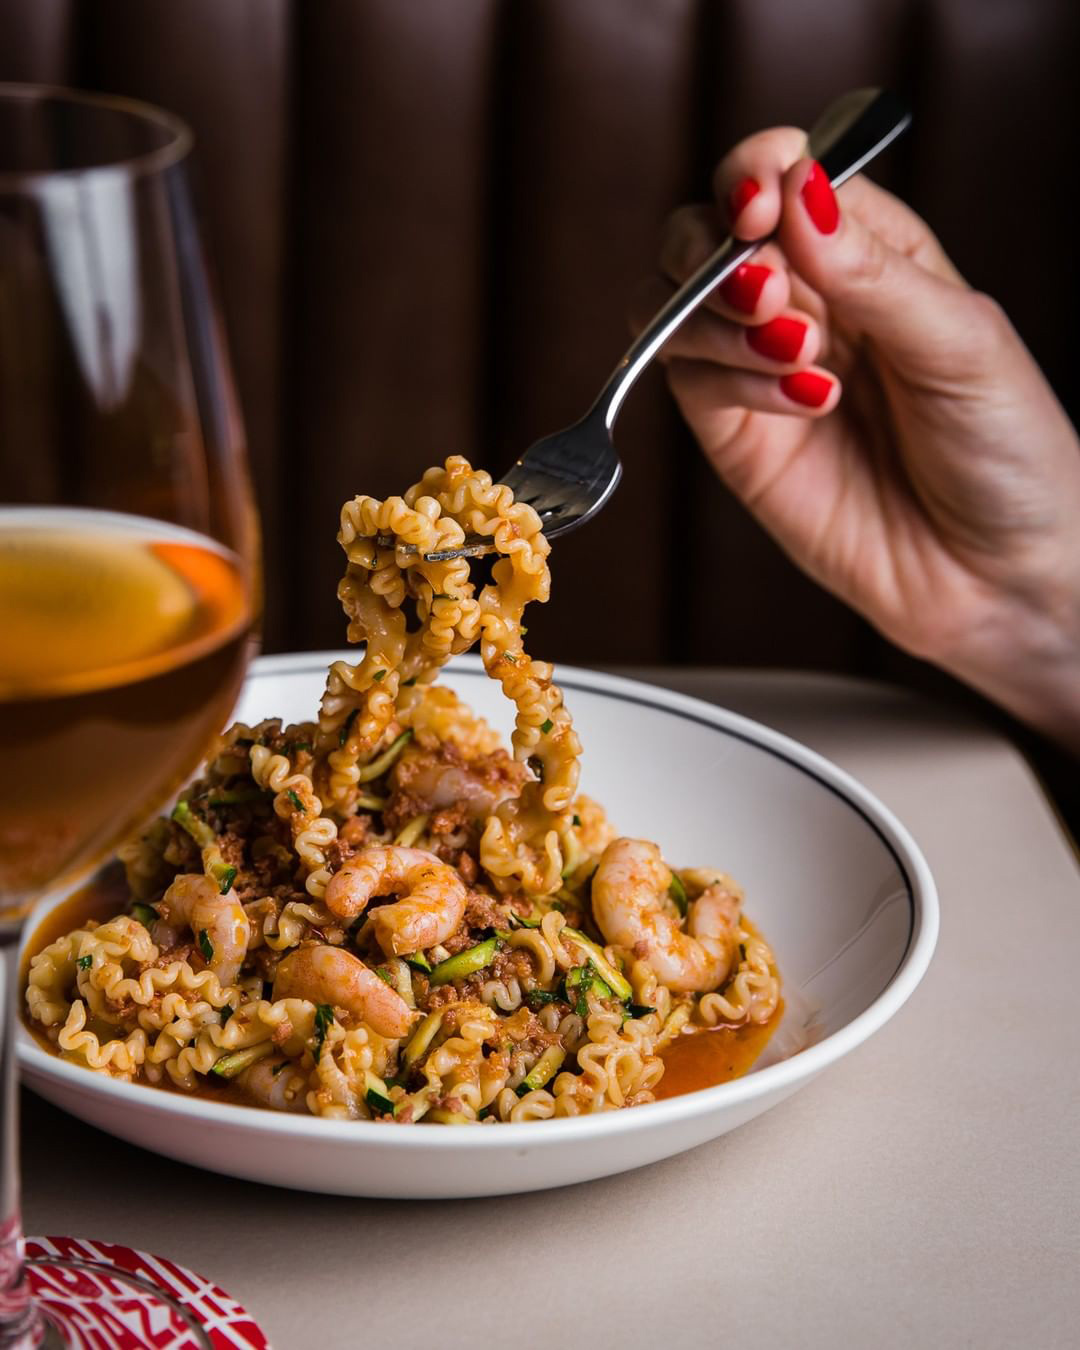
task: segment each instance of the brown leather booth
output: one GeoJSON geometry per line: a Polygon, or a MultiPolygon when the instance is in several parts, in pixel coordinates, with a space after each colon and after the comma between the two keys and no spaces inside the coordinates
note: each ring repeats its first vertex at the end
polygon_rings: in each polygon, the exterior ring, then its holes
{"type": "MultiPolygon", "coordinates": [[[[339,503],[354,492],[398,490],[436,458],[458,451],[497,472],[534,438],[580,413],[628,340],[624,317],[634,282],[653,267],[659,223],[676,203],[704,195],[713,161],[742,133],[779,120],[805,124],[839,91],[876,82],[903,87],[914,103],[915,129],[884,161],[879,176],[927,216],[969,277],[1002,301],[1067,401],[1076,399],[1068,336],[1076,322],[1077,230],[1061,199],[1080,162],[1076,0],[305,0],[0,0],[0,79],[58,82],[139,96],[174,108],[196,128],[209,236],[216,259],[265,525],[268,648],[339,645],[344,630],[333,592],[341,561],[333,539],[339,503]]],[[[580,662],[680,661],[811,666],[893,675],[903,667],[868,627],[805,580],[703,469],[655,371],[632,396],[618,429],[626,476],[613,504],[594,525],[556,546],[554,603],[529,622],[537,652],[580,662]]]]}

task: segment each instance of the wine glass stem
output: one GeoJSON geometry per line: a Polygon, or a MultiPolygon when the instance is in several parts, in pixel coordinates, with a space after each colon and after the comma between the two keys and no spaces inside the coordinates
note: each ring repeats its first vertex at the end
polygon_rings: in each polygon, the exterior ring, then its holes
{"type": "Polygon", "coordinates": [[[0,1346],[7,1350],[25,1350],[40,1345],[45,1326],[31,1298],[24,1258],[24,1245],[20,1206],[19,1165],[19,1102],[15,1047],[15,1031],[18,1015],[18,924],[6,923],[0,918],[0,1096],[0,1346]]]}

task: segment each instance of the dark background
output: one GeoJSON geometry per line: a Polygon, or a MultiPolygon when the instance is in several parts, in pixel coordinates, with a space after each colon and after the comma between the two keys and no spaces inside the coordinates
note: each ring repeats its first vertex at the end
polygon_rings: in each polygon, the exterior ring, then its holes
{"type": "MultiPolygon", "coordinates": [[[[635,281],[653,269],[660,223],[676,203],[706,196],[711,167],[746,132],[783,121],[807,125],[839,91],[884,82],[906,91],[915,112],[914,131],[885,158],[878,176],[926,216],[970,281],[1000,299],[1076,417],[1070,333],[1077,295],[1076,227],[1060,203],[1080,159],[1076,0],[307,0],[0,0],[0,79],[50,81],[138,96],[179,111],[195,128],[208,233],[218,270],[264,525],[267,578],[266,648],[340,646],[344,624],[333,595],[342,560],[334,540],[340,502],[356,493],[402,491],[428,464],[456,451],[497,473],[536,437],[577,417],[628,342],[624,316],[635,281]]],[[[680,662],[816,667],[920,682],[926,675],[799,574],[702,466],[655,370],[634,393],[617,429],[627,473],[613,503],[594,524],[556,547],[553,604],[529,620],[536,653],[581,663],[680,662]]]]}

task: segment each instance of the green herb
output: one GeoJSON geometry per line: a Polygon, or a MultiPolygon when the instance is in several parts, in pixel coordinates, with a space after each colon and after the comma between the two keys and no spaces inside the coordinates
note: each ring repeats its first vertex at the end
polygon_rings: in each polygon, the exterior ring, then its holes
{"type": "Polygon", "coordinates": [[[77,959],[76,963],[79,969],[83,970],[87,970],[91,968],[93,964],[93,959],[92,955],[85,955],[77,959]]]}
{"type": "Polygon", "coordinates": [[[553,721],[549,718],[542,723],[540,729],[542,734],[547,734],[553,729],[553,721]]]}
{"type": "Polygon", "coordinates": [[[531,1010],[536,1011],[543,1006],[560,1001],[558,992],[552,992],[541,990],[533,990],[526,993],[525,1000],[531,1010]]]}
{"type": "Polygon", "coordinates": [[[289,800],[297,811],[304,813],[305,809],[303,802],[297,793],[293,789],[288,789],[286,794],[289,800]]]}
{"type": "Polygon", "coordinates": [[[384,668],[375,672],[373,676],[374,681],[378,682],[385,678],[385,677],[388,672],[384,668]]]}
{"type": "Polygon", "coordinates": [[[579,815],[575,813],[572,817],[572,823],[574,827],[580,828],[582,823],[579,815]]]}
{"type": "Polygon", "coordinates": [[[631,1002],[625,1005],[626,1010],[630,1017],[635,1019],[643,1017],[655,1012],[655,1008],[648,1005],[643,1005],[631,1002]]]}
{"type": "Polygon", "coordinates": [[[211,876],[218,882],[220,894],[225,895],[231,890],[237,875],[237,867],[224,864],[214,864],[210,869],[211,876]]]}
{"type": "Polygon", "coordinates": [[[157,920],[158,916],[154,909],[147,904],[137,903],[132,906],[132,917],[145,927],[149,928],[150,925],[157,920]]]}
{"type": "Polygon", "coordinates": [[[214,946],[206,929],[200,929],[198,935],[198,944],[201,952],[208,964],[213,962],[214,956],[214,946]]]}
{"type": "Polygon", "coordinates": [[[394,986],[394,980],[390,971],[384,965],[376,968],[375,972],[377,976],[389,985],[394,986]]]}
{"type": "Polygon", "coordinates": [[[314,1057],[317,1061],[320,1057],[323,1044],[330,1026],[334,1023],[335,1019],[332,1006],[325,1004],[317,1004],[314,1021],[315,1033],[315,1042],[314,1057]]]}
{"type": "Polygon", "coordinates": [[[503,660],[512,664],[517,664],[517,657],[508,652],[503,654],[503,660]]]}
{"type": "Polygon", "coordinates": [[[671,881],[668,888],[669,894],[681,916],[685,917],[688,911],[689,900],[684,886],[677,874],[673,872],[671,881]]]}
{"type": "Polygon", "coordinates": [[[344,723],[339,732],[339,746],[344,747],[349,737],[352,725],[358,715],[359,709],[353,709],[348,715],[344,723]]]}

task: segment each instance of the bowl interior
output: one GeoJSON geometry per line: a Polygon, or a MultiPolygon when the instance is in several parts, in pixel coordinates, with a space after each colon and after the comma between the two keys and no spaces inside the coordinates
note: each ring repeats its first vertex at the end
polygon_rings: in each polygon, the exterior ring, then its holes
{"type": "MultiPolygon", "coordinates": [[[[602,804],[619,833],[657,841],[670,864],[721,868],[745,887],[747,912],[773,946],[783,980],[786,1011],[783,1028],[759,1067],[835,1032],[867,1009],[888,985],[906,955],[914,928],[914,891],[895,846],[855,797],[836,785],[837,774],[782,739],[727,715],[645,686],[571,670],[558,676],[583,743],[581,790],[602,804]]],[[[249,723],[270,715],[298,721],[312,717],[324,680],[326,657],[314,654],[282,663],[284,669],[256,672],[243,693],[236,716],[249,723]]],[[[443,680],[508,738],[513,723],[510,705],[474,657],[453,662],[443,680]]]]}

